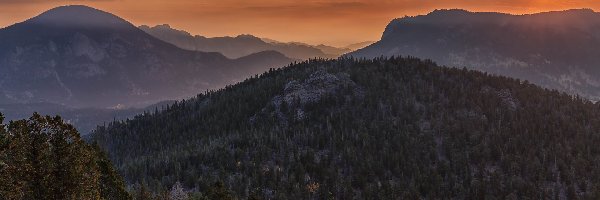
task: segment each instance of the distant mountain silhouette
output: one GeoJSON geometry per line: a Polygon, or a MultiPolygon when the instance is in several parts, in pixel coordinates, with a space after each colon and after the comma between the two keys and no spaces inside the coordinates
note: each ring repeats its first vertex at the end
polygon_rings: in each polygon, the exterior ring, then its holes
{"type": "Polygon", "coordinates": [[[366,42],[361,42],[348,45],[344,47],[344,48],[352,50],[356,50],[361,49],[370,45],[376,42],[374,41],[364,41],[366,42]]]}
{"type": "Polygon", "coordinates": [[[352,51],[351,49],[343,48],[338,48],[325,45],[312,46],[304,43],[285,43],[268,39],[263,39],[250,35],[240,35],[236,37],[219,37],[209,38],[197,35],[192,35],[186,31],[174,29],[167,24],[151,27],[144,25],[140,26],[139,28],[156,37],[184,49],[209,52],[219,52],[230,58],[237,58],[262,51],[275,51],[280,52],[288,57],[298,59],[321,58],[335,58],[345,53],[352,51]]]}
{"type": "Polygon", "coordinates": [[[321,44],[314,46],[314,47],[319,49],[327,54],[332,55],[342,55],[344,54],[352,51],[352,49],[346,48],[340,48],[329,46],[327,45],[321,44]]]}
{"type": "Polygon", "coordinates": [[[219,53],[210,53],[184,50],[155,38],[115,15],[85,6],[65,6],[52,9],[31,19],[0,30],[0,104],[29,103],[43,102],[74,107],[112,107],[116,105],[135,106],[142,106],[164,100],[185,98],[209,89],[214,89],[243,80],[251,75],[263,72],[273,67],[280,67],[293,61],[278,52],[261,52],[237,59],[230,59],[219,53]]]}
{"type": "Polygon", "coordinates": [[[396,19],[388,25],[380,41],[348,55],[371,58],[380,56],[407,55],[431,59],[441,64],[460,67],[464,66],[482,71],[524,79],[546,87],[583,95],[595,100],[600,100],[600,40],[600,14],[588,9],[581,9],[524,15],[513,15],[498,13],[478,13],[461,10],[437,10],[426,15],[396,19]]]}

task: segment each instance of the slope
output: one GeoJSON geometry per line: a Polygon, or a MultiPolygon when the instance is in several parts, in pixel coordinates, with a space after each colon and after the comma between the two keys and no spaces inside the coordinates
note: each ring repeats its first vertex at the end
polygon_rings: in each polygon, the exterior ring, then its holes
{"type": "Polygon", "coordinates": [[[162,112],[146,113],[129,120],[113,123],[94,132],[91,138],[108,151],[114,163],[130,184],[145,183],[157,192],[179,181],[187,188],[203,192],[215,182],[221,181],[240,198],[255,197],[270,199],[438,199],[442,198],[465,199],[498,197],[507,198],[518,196],[534,198],[598,198],[600,186],[599,156],[600,106],[583,99],[544,89],[526,82],[464,69],[439,67],[434,63],[413,58],[311,60],[266,73],[233,86],[199,95],[195,98],[176,103],[162,112]]]}
{"type": "Polygon", "coordinates": [[[121,104],[127,106],[142,106],[165,100],[186,98],[208,89],[219,88],[243,79],[254,74],[263,72],[270,68],[288,64],[292,61],[279,53],[263,53],[255,56],[252,63],[243,63],[227,58],[221,54],[190,51],[181,49],[153,37],[117,16],[93,8],[82,6],[65,6],[52,9],[24,22],[0,30],[0,104],[23,103],[37,103],[41,102],[60,104],[73,107],[94,107],[105,108],[121,104]],[[252,69],[239,73],[240,68],[252,69]]]}
{"type": "Polygon", "coordinates": [[[600,14],[588,9],[581,9],[522,15],[513,15],[498,13],[481,13],[462,10],[437,10],[425,15],[395,19],[387,26],[380,41],[374,44],[350,54],[356,57],[374,58],[379,56],[408,55],[431,59],[441,64],[451,66],[463,66],[491,73],[528,80],[542,86],[588,97],[594,100],[600,100],[600,71],[597,67],[600,63],[600,52],[597,47],[600,43],[600,14]]]}

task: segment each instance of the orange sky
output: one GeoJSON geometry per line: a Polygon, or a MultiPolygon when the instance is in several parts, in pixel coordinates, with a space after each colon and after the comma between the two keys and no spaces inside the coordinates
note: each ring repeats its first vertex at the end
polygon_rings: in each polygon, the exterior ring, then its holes
{"type": "Polygon", "coordinates": [[[167,23],[178,29],[183,29],[192,33],[211,37],[218,36],[248,34],[284,41],[297,41],[315,44],[322,43],[339,46],[357,42],[379,39],[383,30],[390,20],[407,15],[425,14],[434,9],[445,8],[461,8],[474,11],[487,11],[506,12],[519,14],[553,10],[561,10],[573,8],[590,8],[600,11],[600,0],[0,0],[0,27],[4,27],[27,19],[51,8],[62,5],[77,4],[87,5],[116,14],[137,25],[145,24],[152,25],[167,23]]]}

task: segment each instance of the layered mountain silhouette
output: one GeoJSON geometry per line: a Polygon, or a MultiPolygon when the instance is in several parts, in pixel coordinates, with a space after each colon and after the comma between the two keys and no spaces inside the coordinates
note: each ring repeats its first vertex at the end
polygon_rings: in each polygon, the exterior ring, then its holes
{"type": "Polygon", "coordinates": [[[380,41],[348,55],[371,58],[380,56],[407,55],[431,59],[443,65],[471,68],[491,73],[509,76],[527,80],[545,87],[566,91],[572,94],[580,94],[595,100],[600,100],[600,50],[600,14],[588,9],[582,9],[523,15],[513,15],[497,13],[479,13],[462,10],[437,10],[426,15],[396,19],[388,25],[380,41]]]}
{"type": "Polygon", "coordinates": [[[82,6],[65,6],[52,9],[24,22],[16,24],[0,30],[0,104],[27,103],[36,103],[40,102],[57,104],[75,107],[112,107],[116,105],[135,106],[148,105],[162,100],[188,97],[209,89],[214,89],[243,80],[251,75],[290,63],[293,60],[275,51],[260,52],[236,59],[230,59],[219,53],[213,53],[185,50],[157,39],[117,16],[93,8],[82,6]]]}
{"type": "Polygon", "coordinates": [[[336,58],[341,55],[349,52],[353,50],[348,48],[340,48],[324,45],[320,45],[314,46],[302,43],[293,42],[289,43],[280,42],[275,40],[264,39],[251,35],[241,35],[234,37],[219,37],[209,38],[198,35],[193,35],[185,31],[172,28],[169,24],[165,24],[152,27],[145,25],[138,27],[155,37],[184,49],[209,52],[219,52],[230,58],[236,58],[263,51],[275,51],[280,52],[288,57],[299,59],[322,58],[336,58]]]}

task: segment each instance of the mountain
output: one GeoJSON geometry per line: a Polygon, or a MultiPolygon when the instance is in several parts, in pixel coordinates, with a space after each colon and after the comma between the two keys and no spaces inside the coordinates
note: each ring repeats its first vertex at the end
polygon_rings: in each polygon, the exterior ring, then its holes
{"type": "Polygon", "coordinates": [[[292,60],[277,52],[261,52],[237,59],[229,59],[221,54],[184,50],[155,38],[115,15],[85,6],[65,6],[52,9],[24,22],[0,29],[0,104],[49,103],[78,108],[104,108],[124,105],[128,107],[143,106],[164,100],[186,98],[209,89],[219,88],[272,68],[289,64],[292,60]]]}
{"type": "Polygon", "coordinates": [[[349,49],[339,48],[323,45],[313,46],[302,43],[285,43],[267,39],[263,39],[250,35],[240,35],[236,37],[219,37],[209,38],[197,35],[193,36],[188,32],[172,28],[167,24],[151,27],[144,25],[138,27],[155,37],[184,49],[209,52],[219,52],[230,58],[236,58],[263,51],[275,51],[280,52],[288,57],[292,58],[305,60],[312,58],[335,58],[343,54],[352,51],[349,49]]]}
{"type": "Polygon", "coordinates": [[[361,42],[348,45],[345,47],[343,48],[348,49],[353,50],[353,51],[361,49],[370,45],[376,42],[372,41],[364,41],[366,42],[361,42]]]}
{"type": "Polygon", "coordinates": [[[322,44],[315,46],[314,47],[319,49],[325,53],[331,55],[342,55],[348,53],[352,51],[352,49],[346,48],[339,48],[326,45],[322,44]]]}
{"type": "Polygon", "coordinates": [[[600,44],[600,14],[588,9],[581,9],[522,15],[513,15],[498,13],[481,13],[462,10],[436,10],[426,15],[396,19],[387,26],[380,41],[374,44],[350,54],[351,56],[371,58],[380,56],[407,55],[431,59],[443,65],[454,66],[462,66],[483,71],[527,80],[542,86],[584,96],[594,100],[600,100],[600,52],[597,48],[600,44]]]}
{"type": "Polygon", "coordinates": [[[202,94],[194,98],[175,103],[165,110],[146,114],[98,128],[90,138],[109,152],[110,157],[129,184],[143,183],[155,191],[163,191],[180,182],[186,190],[204,192],[213,184],[232,191],[235,197],[243,199],[490,199],[494,197],[512,199],[600,199],[600,172],[597,167],[600,163],[600,105],[578,97],[539,87],[525,81],[464,69],[440,67],[432,62],[411,58],[392,57],[372,59],[311,60],[268,72],[232,86],[202,94]]]}

